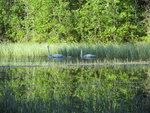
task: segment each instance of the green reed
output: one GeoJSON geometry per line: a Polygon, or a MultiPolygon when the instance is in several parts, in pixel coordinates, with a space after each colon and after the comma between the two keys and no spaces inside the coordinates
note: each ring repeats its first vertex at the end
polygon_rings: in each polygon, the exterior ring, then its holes
{"type": "Polygon", "coordinates": [[[50,53],[53,54],[62,54],[65,56],[70,55],[74,58],[79,58],[80,56],[80,50],[82,46],[83,51],[83,55],[86,54],[93,54],[97,56],[95,57],[101,60],[115,60],[115,59],[123,61],[125,60],[128,61],[133,61],[146,60],[144,61],[150,60],[150,45],[148,44],[119,44],[121,45],[115,44],[89,44],[83,43],[85,44],[73,43],[69,44],[63,43],[59,44],[52,44],[40,43],[42,44],[36,43],[25,43],[21,44],[17,43],[9,43],[5,44],[1,44],[0,47],[0,58],[2,59],[12,57],[46,57],[48,56],[47,45],[51,46],[50,47],[50,53]]]}

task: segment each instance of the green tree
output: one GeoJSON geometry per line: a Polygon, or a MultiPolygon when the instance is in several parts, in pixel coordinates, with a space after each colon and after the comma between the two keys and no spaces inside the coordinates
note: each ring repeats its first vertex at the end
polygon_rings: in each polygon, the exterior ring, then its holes
{"type": "Polygon", "coordinates": [[[0,3],[0,41],[23,42],[46,42],[44,41],[53,42],[81,42],[85,41],[90,42],[110,42],[108,41],[118,42],[141,41],[147,37],[149,29],[149,25],[147,20],[149,19],[149,6],[150,2],[147,0],[88,0],[1,0],[0,3]]]}

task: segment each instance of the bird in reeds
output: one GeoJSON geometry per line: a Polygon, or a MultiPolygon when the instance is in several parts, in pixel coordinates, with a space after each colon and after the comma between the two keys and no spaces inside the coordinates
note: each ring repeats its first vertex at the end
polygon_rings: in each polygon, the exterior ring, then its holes
{"type": "Polygon", "coordinates": [[[50,50],[49,46],[47,46],[48,50],[48,58],[61,58],[65,57],[61,54],[56,54],[50,55],[50,50]]]}
{"type": "Polygon", "coordinates": [[[92,54],[87,54],[83,55],[82,49],[81,47],[80,54],[80,58],[83,58],[87,59],[94,58],[97,56],[92,54]]]}

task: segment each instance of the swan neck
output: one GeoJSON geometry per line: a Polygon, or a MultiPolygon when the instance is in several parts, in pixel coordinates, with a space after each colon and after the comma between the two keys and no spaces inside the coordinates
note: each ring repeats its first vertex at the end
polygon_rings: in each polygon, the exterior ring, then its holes
{"type": "Polygon", "coordinates": [[[82,59],[83,54],[82,56],[83,52],[82,54],[82,48],[80,51],[80,56],[82,59]]]}
{"type": "Polygon", "coordinates": [[[50,51],[49,46],[47,46],[48,50],[48,56],[50,56],[50,51]]]}

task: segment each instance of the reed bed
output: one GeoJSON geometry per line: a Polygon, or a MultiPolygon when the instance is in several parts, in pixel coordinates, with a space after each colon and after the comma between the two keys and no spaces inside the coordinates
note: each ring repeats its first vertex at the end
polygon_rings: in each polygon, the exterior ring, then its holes
{"type": "Polygon", "coordinates": [[[95,57],[101,60],[116,60],[114,59],[125,61],[123,60],[130,61],[145,61],[150,60],[150,45],[148,44],[119,44],[121,45],[115,44],[83,44],[75,43],[69,44],[63,43],[59,44],[53,44],[41,43],[43,44],[35,43],[25,43],[21,44],[17,43],[9,43],[5,44],[1,44],[0,47],[0,58],[2,59],[10,57],[15,57],[13,58],[20,57],[46,57],[48,56],[47,45],[49,45],[51,54],[62,54],[65,56],[70,55],[74,58],[79,58],[80,56],[80,52],[81,46],[83,50],[83,54],[93,54],[97,56],[95,57]]]}

